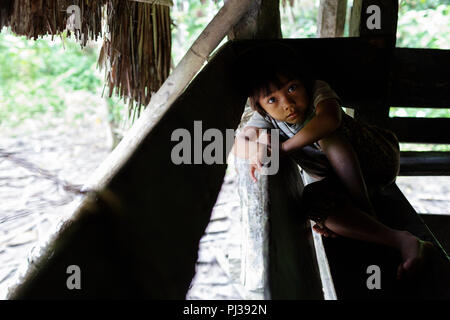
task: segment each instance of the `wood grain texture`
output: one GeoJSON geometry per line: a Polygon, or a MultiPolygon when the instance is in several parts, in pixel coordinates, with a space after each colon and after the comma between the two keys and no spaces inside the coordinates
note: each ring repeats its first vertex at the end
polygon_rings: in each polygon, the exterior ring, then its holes
{"type": "Polygon", "coordinates": [[[450,175],[450,152],[420,152],[406,151],[401,153],[400,166],[400,171],[399,175],[406,176],[439,176],[450,175]]]}
{"type": "Polygon", "coordinates": [[[331,269],[338,299],[343,300],[393,300],[416,299],[441,299],[446,300],[450,298],[450,260],[447,253],[395,184],[373,195],[373,201],[379,220],[388,226],[400,230],[407,230],[422,239],[433,242],[435,246],[430,257],[429,262],[422,273],[413,281],[397,281],[396,276],[396,271],[401,259],[400,255],[392,248],[365,242],[342,238],[324,239],[324,243],[331,269]],[[376,265],[380,267],[381,273],[381,290],[369,290],[366,285],[366,281],[370,275],[366,271],[369,265],[376,265]]]}
{"type": "Polygon", "coordinates": [[[347,0],[321,0],[319,5],[318,22],[318,36],[322,38],[325,37],[339,37],[343,36],[346,18],[347,6],[347,0]]]}

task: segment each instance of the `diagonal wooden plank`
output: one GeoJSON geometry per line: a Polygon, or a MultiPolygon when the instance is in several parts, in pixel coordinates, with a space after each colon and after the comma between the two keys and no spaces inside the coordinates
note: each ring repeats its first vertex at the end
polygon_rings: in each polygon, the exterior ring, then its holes
{"type": "Polygon", "coordinates": [[[61,230],[36,265],[31,267],[24,281],[10,296],[17,299],[48,298],[141,297],[159,299],[184,299],[195,271],[199,242],[210,219],[211,212],[221,187],[227,164],[175,165],[171,158],[172,148],[178,143],[170,139],[175,129],[185,128],[193,138],[195,133],[194,121],[201,120],[203,129],[216,128],[225,136],[226,128],[237,128],[246,100],[234,86],[234,82],[228,70],[236,58],[230,45],[216,55],[217,61],[207,65],[155,126],[104,188],[90,201],[86,201],[68,223],[61,230]],[[81,268],[82,290],[68,290],[66,283],[68,275],[66,271],[69,265],[77,265],[81,268]],[[211,78],[222,85],[210,86],[211,78]]]}

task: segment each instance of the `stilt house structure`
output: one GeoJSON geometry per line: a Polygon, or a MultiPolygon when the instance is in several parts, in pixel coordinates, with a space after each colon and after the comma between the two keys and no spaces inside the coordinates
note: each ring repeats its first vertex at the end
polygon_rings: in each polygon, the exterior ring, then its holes
{"type": "MultiPolygon", "coordinates": [[[[216,128],[226,135],[226,130],[239,128],[247,100],[236,87],[230,68],[245,50],[260,43],[287,43],[300,52],[315,66],[318,78],[327,81],[357,118],[393,130],[401,142],[450,143],[450,119],[389,118],[389,110],[391,106],[445,108],[450,107],[450,50],[395,48],[398,2],[390,0],[354,0],[350,20],[350,37],[342,38],[346,17],[346,0],[321,0],[319,18],[319,39],[281,39],[279,2],[275,0],[228,0],[154,96],[131,130],[96,172],[87,188],[99,190],[84,198],[69,221],[64,225],[42,255],[10,295],[12,299],[148,298],[153,299],[184,299],[194,274],[200,240],[204,233],[223,181],[227,164],[176,165],[171,160],[171,151],[174,145],[171,136],[175,129],[184,128],[194,136],[194,121],[202,121],[203,130],[216,128]],[[82,290],[68,290],[66,283],[68,265],[78,265],[83,271],[82,290]],[[379,8],[380,28],[372,28],[368,20],[373,15],[372,6],[379,8]],[[227,34],[230,40],[212,55],[214,49],[227,34]]],[[[243,279],[262,290],[264,299],[393,299],[450,298],[450,261],[443,245],[449,242],[450,217],[446,216],[421,215],[416,212],[395,184],[373,196],[373,202],[382,222],[389,226],[410,231],[420,238],[434,242],[436,248],[426,272],[414,283],[402,283],[396,280],[396,269],[400,261],[399,254],[388,248],[343,238],[313,240],[309,221],[302,217],[299,202],[303,188],[302,173],[294,162],[286,159],[277,175],[263,177],[254,185],[247,176],[248,164],[242,162],[237,166],[240,173],[240,190],[248,237],[244,241],[248,259],[242,267],[243,279]],[[367,288],[367,267],[378,265],[382,271],[382,287],[378,291],[367,288]]],[[[450,154],[442,152],[402,152],[400,175],[448,175],[450,171],[450,154]]]]}

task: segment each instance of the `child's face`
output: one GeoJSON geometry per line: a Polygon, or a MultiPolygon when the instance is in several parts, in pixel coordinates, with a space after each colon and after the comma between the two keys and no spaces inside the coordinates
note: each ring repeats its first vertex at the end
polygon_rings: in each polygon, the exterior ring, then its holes
{"type": "Polygon", "coordinates": [[[305,88],[301,82],[295,79],[291,80],[285,77],[280,75],[279,78],[281,81],[282,85],[281,89],[276,89],[275,85],[271,85],[272,92],[265,96],[261,96],[258,101],[263,109],[273,118],[279,121],[283,121],[292,124],[305,122],[309,102],[309,98],[305,89],[305,88]]]}

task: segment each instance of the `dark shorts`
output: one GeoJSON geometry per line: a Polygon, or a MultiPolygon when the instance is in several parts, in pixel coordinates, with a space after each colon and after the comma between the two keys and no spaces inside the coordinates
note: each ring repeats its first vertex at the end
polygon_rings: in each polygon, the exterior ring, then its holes
{"type": "Polygon", "coordinates": [[[352,145],[358,157],[361,169],[365,179],[366,184],[376,186],[383,187],[389,185],[394,182],[399,172],[400,162],[400,155],[399,142],[396,136],[392,131],[359,121],[358,122],[347,116],[343,118],[343,124],[339,130],[343,134],[352,145]]]}
{"type": "Polygon", "coordinates": [[[308,184],[303,190],[302,199],[302,208],[304,213],[307,218],[316,222],[317,223],[322,224],[330,214],[337,210],[342,210],[342,208],[348,205],[351,205],[351,199],[350,197],[337,177],[331,176],[333,177],[327,177],[319,181],[308,184]]]}
{"type": "MultiPolygon", "coordinates": [[[[341,127],[337,131],[350,142],[358,158],[361,170],[367,185],[384,188],[394,182],[399,171],[400,159],[399,143],[397,138],[393,132],[382,128],[357,121],[348,116],[344,116],[341,127]]],[[[326,177],[335,173],[323,151],[316,149],[311,146],[307,146],[291,154],[291,156],[305,171],[312,175],[326,177]]]]}

